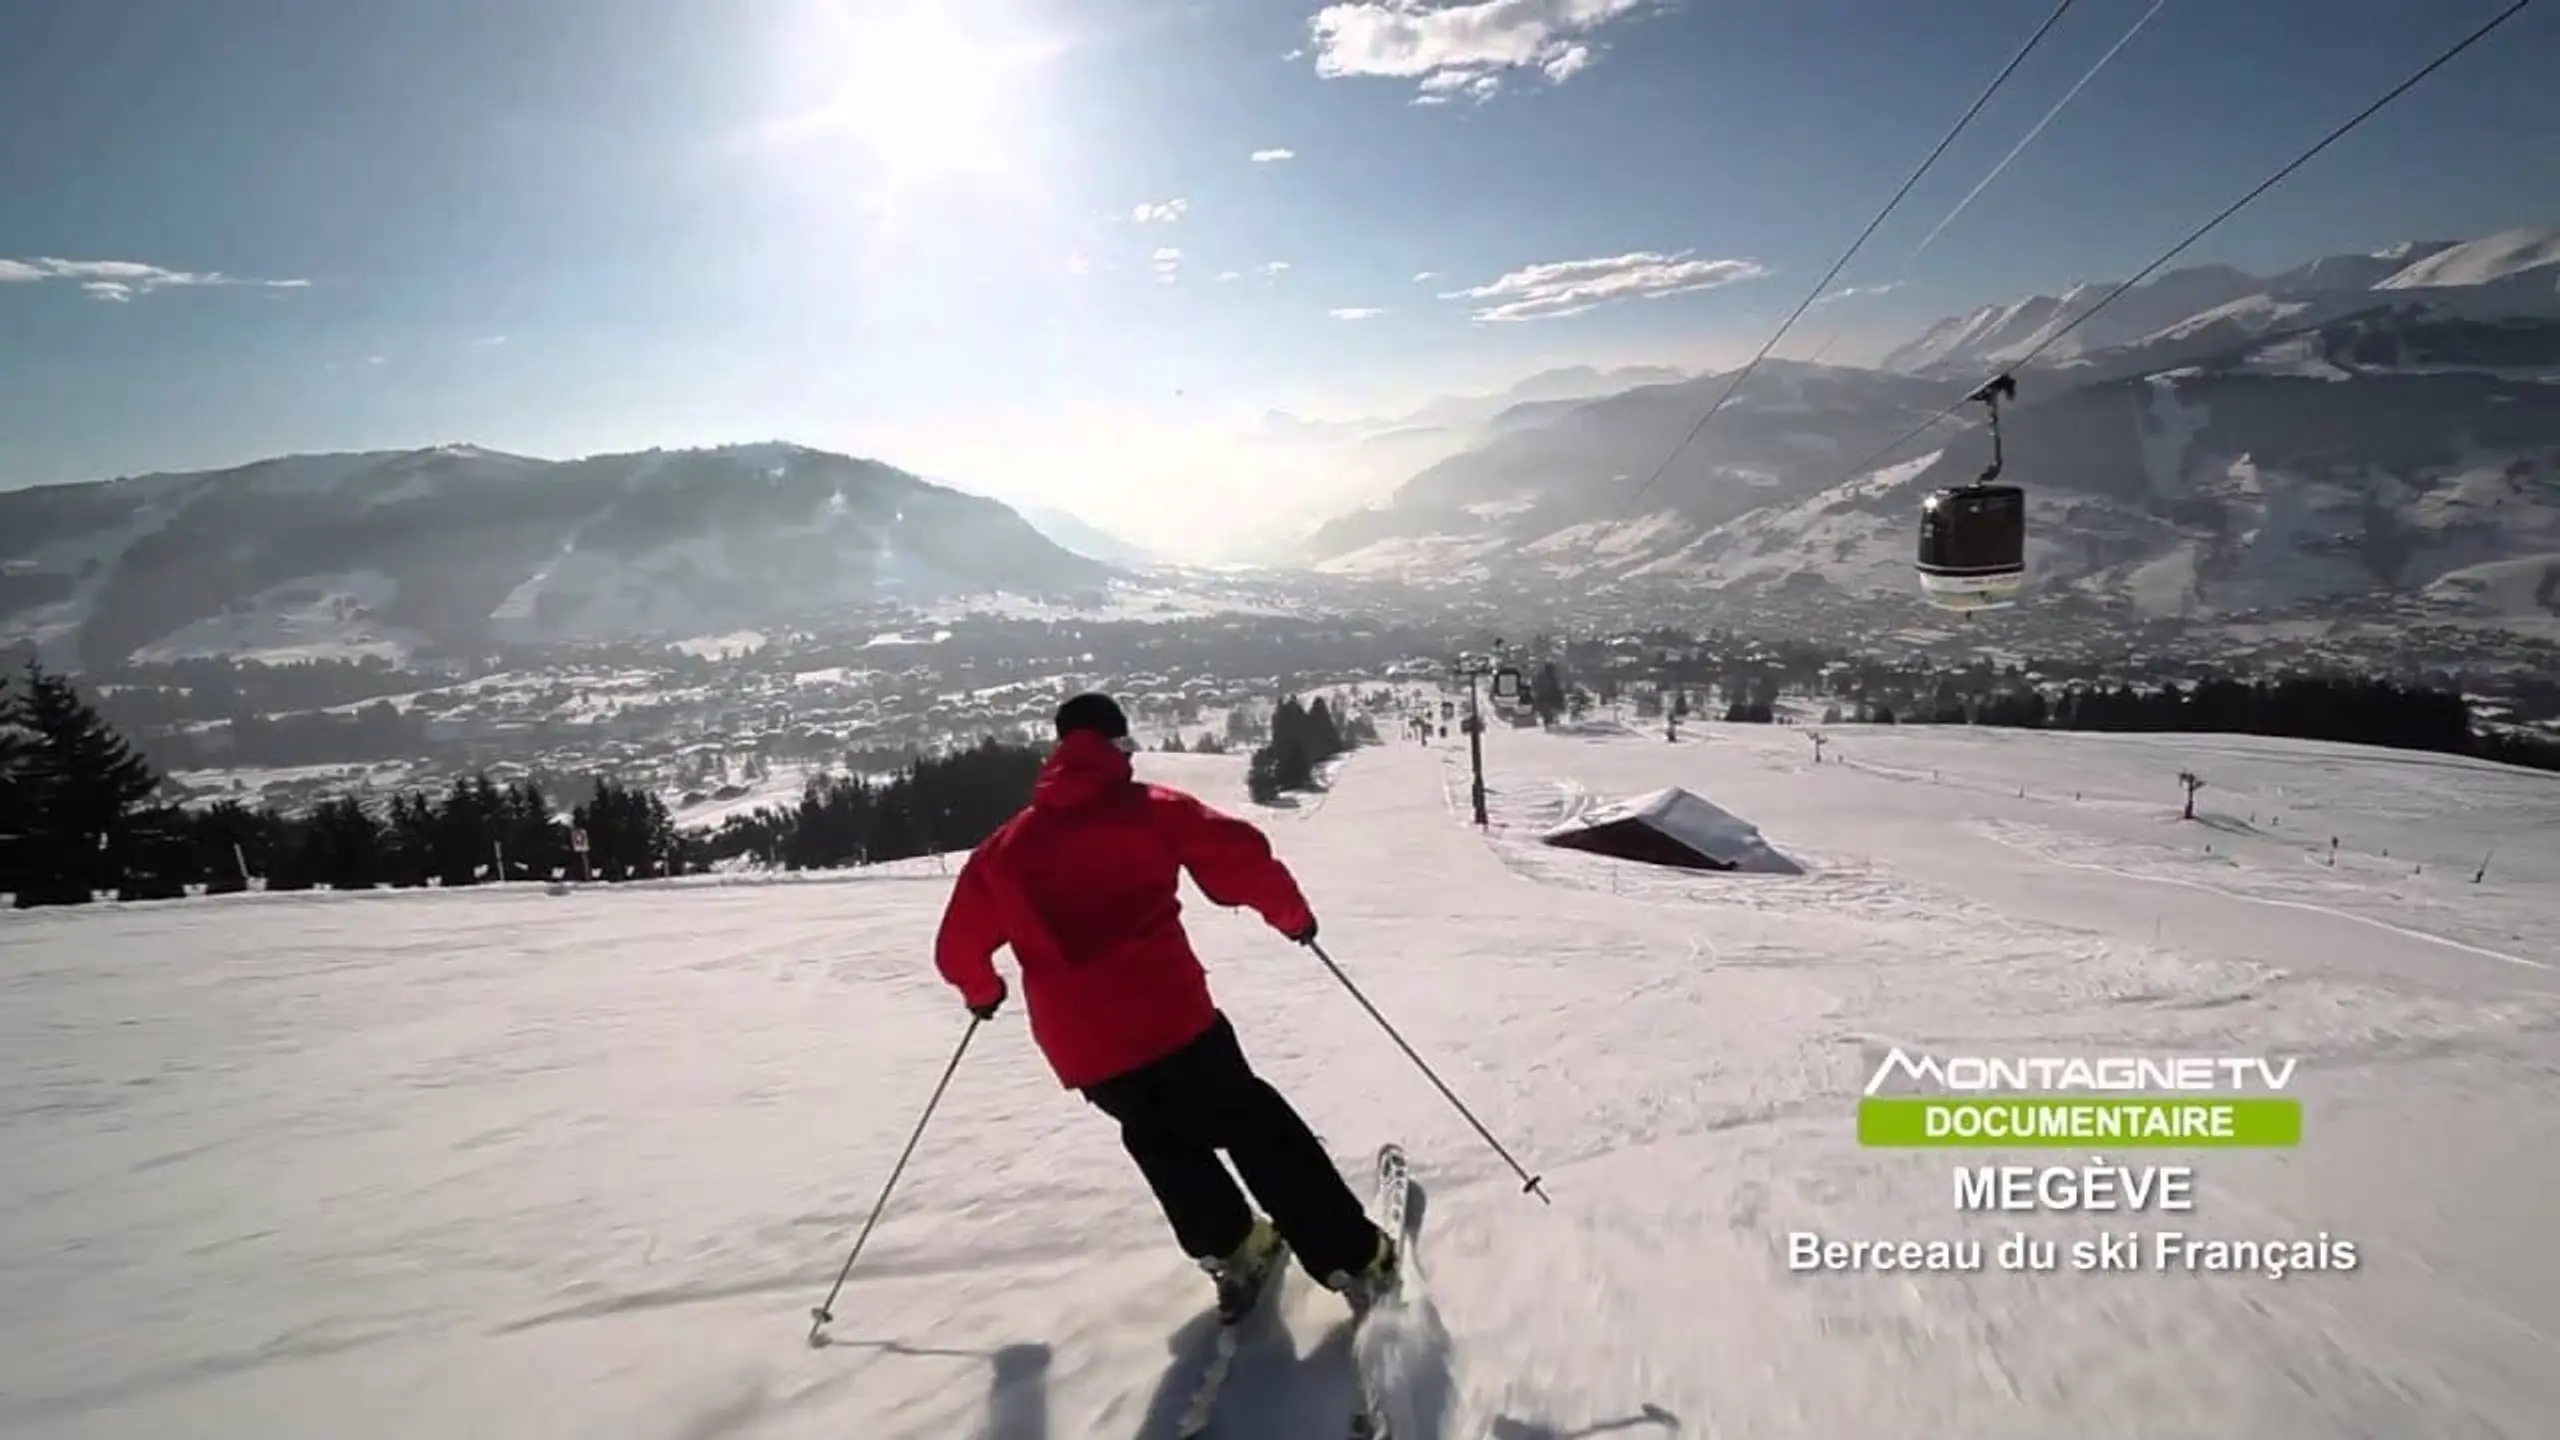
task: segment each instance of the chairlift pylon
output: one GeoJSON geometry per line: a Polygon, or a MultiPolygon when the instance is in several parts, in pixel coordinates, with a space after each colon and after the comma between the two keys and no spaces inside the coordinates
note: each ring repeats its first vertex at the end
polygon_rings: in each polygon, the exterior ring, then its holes
{"type": "Polygon", "coordinates": [[[2014,483],[1998,483],[2006,462],[1999,413],[2000,400],[2016,398],[2015,379],[2004,372],[1967,397],[1986,406],[1992,451],[1990,463],[1973,483],[1939,489],[1922,502],[1916,566],[1925,600],[1938,608],[1965,613],[2013,605],[2023,582],[2025,511],[2023,489],[2014,483]]]}

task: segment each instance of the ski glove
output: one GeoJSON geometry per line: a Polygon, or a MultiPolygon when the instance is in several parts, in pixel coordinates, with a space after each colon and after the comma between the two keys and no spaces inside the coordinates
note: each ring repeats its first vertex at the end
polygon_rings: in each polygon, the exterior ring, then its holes
{"type": "Polygon", "coordinates": [[[993,1020],[1009,995],[1009,989],[999,976],[996,998],[982,1005],[973,1005],[968,1007],[969,1012],[979,1023],[993,1020]]]}
{"type": "Polygon", "coordinates": [[[1318,936],[1318,925],[1315,919],[1310,917],[1303,927],[1295,931],[1287,933],[1286,938],[1303,946],[1311,946],[1318,936]]]}

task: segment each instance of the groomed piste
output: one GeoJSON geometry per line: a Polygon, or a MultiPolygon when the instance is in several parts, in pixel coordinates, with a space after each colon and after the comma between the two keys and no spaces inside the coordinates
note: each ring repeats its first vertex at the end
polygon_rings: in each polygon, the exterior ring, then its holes
{"type": "MultiPolygon", "coordinates": [[[[1695,1436],[2546,1435],[2560,1408],[2560,1250],[2549,1242],[2560,1142],[2560,788],[2548,777],[2442,758],[2257,740],[1833,727],[1824,764],[1785,726],[1702,726],[1677,745],[1498,731],[1486,739],[1495,824],[1467,824],[1463,748],[1391,744],[1355,753],[1323,806],[1265,816],[1323,915],[1327,948],[1555,1196],[1540,1207],[1307,954],[1195,899],[1196,933],[1251,1056],[1305,1108],[1352,1171],[1382,1139],[1403,1140],[1431,1194],[1426,1428],[1438,1437],[1695,1436]],[[1856,1103],[1879,1044],[1991,1052],[2296,1055],[2306,1134],[2297,1149],[2200,1151],[2172,1274],[1799,1272],[1787,1236],[1888,1245],[2080,1235],[2144,1221],[1956,1213],[1947,1151],[1861,1148],[1856,1103]],[[1636,797],[1675,786],[1749,819],[1802,874],[1665,872],[1612,894],[1612,862],[1543,845],[1560,792],[1636,797]],[[2356,1268],[2266,1275],[2188,1262],[2209,1243],[2286,1244],[2351,1240],[2356,1268]],[[2208,775],[2196,823],[2178,820],[2182,768],[2208,775]]],[[[251,896],[0,915],[0,1057],[5,1057],[0,1433],[31,1439],[768,1436],[1036,1440],[1159,1434],[1182,1397],[1169,1378],[1205,1335],[1207,1287],[1171,1247],[1107,1124],[1053,1085],[1012,1014],[979,1038],[814,1350],[806,1324],[966,1021],[927,958],[949,879],[930,862],[786,882],[251,896]]],[[[1280,1297],[1281,1333],[1243,1358],[1222,1411],[1242,1438],[1334,1433],[1350,1391],[1339,1303],[1297,1282],[1280,1297]]],[[[1245,810],[1240,759],[1148,755],[1143,768],[1245,810]]]]}

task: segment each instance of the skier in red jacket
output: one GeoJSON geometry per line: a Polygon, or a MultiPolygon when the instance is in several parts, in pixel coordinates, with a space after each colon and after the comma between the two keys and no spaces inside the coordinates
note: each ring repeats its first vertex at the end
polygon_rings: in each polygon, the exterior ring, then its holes
{"type": "Polygon", "coordinates": [[[1258,828],[1178,790],[1134,779],[1127,717],[1109,696],[1091,692],[1069,699],[1056,714],[1057,744],[1036,782],[1030,804],[974,850],[961,872],[938,931],[936,966],[979,1020],[992,1019],[1009,994],[992,955],[1009,944],[1021,975],[1031,1032],[1060,1081],[1121,1124],[1122,1142],[1159,1201],[1179,1243],[1214,1279],[1220,1317],[1233,1322],[1248,1309],[1288,1247],[1309,1273],[1359,1306],[1393,1275],[1395,1243],[1371,1221],[1304,1120],[1248,1063],[1180,923],[1179,876],[1185,869],[1213,902],[1252,908],[1290,940],[1312,944],[1318,926],[1297,884],[1258,828]],[[1223,1150],[1270,1218],[1258,1215],[1220,1161],[1223,1150]]]}

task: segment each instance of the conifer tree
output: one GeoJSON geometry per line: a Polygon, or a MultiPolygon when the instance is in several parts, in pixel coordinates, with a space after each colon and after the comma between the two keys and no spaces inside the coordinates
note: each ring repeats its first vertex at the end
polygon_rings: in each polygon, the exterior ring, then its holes
{"type": "Polygon", "coordinates": [[[403,791],[394,797],[390,809],[386,855],[384,859],[385,875],[393,885],[403,888],[423,887],[438,869],[436,849],[440,824],[433,802],[417,791],[403,791]]]}
{"type": "Polygon", "coordinates": [[[1313,764],[1320,764],[1338,755],[1346,748],[1343,736],[1335,718],[1324,697],[1317,697],[1307,709],[1304,729],[1305,745],[1313,764]]]}
{"type": "Polygon", "coordinates": [[[1258,803],[1267,804],[1275,802],[1282,793],[1272,747],[1267,745],[1253,750],[1248,760],[1247,777],[1247,790],[1251,798],[1258,803]]]}
{"type": "Polygon", "coordinates": [[[67,681],[31,662],[2,719],[26,732],[11,788],[20,865],[19,905],[85,903],[99,890],[119,888],[128,865],[166,840],[167,813],[144,808],[161,787],[160,777],[67,681]]]}
{"type": "Polygon", "coordinates": [[[192,822],[196,869],[203,877],[207,894],[235,893],[248,888],[248,876],[243,873],[244,861],[252,874],[265,874],[268,816],[250,810],[237,799],[225,798],[197,813],[192,822]]]}
{"type": "Polygon", "coordinates": [[[510,878],[548,880],[569,863],[565,833],[552,817],[548,800],[537,781],[528,779],[510,786],[501,799],[503,818],[500,831],[510,878]]]}
{"type": "Polygon", "coordinates": [[[1269,746],[1272,756],[1272,770],[1279,789],[1285,791],[1313,789],[1315,761],[1309,746],[1309,716],[1303,704],[1294,695],[1283,699],[1274,711],[1269,746]]]}
{"type": "Polygon", "coordinates": [[[322,803],[308,819],[306,851],[311,861],[315,879],[335,890],[372,890],[384,875],[386,846],[383,826],[352,796],[340,796],[322,803]]]}
{"type": "Polygon", "coordinates": [[[1543,725],[1551,725],[1564,714],[1567,702],[1563,685],[1555,663],[1550,659],[1542,663],[1534,676],[1531,687],[1531,707],[1543,725]]]}
{"type": "Polygon", "coordinates": [[[32,823],[33,806],[23,772],[31,759],[34,737],[19,718],[18,701],[9,676],[0,676],[0,895],[22,893],[26,850],[32,823]]]}

